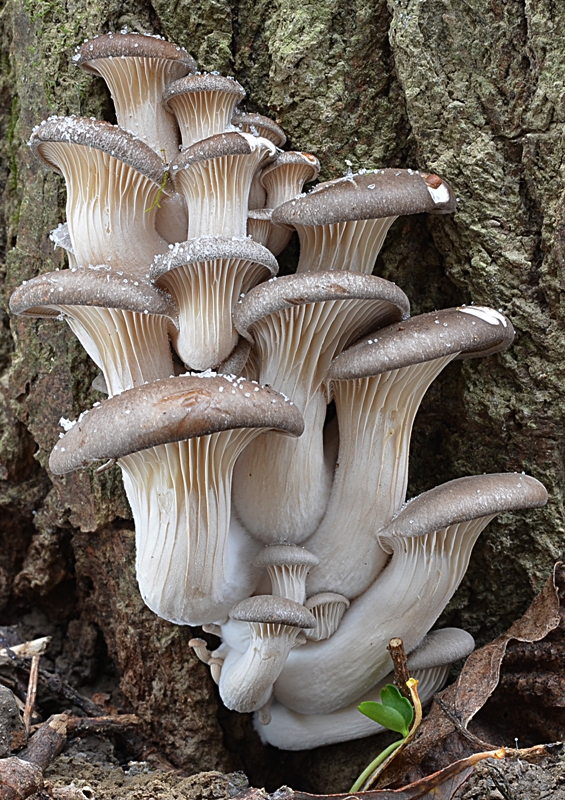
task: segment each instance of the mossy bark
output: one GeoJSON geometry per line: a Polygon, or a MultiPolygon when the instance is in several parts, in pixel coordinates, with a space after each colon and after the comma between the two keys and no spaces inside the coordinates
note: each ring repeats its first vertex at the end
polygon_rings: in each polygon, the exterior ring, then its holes
{"type": "MultiPolygon", "coordinates": [[[[64,191],[61,180],[34,161],[26,145],[32,127],[49,114],[79,114],[113,120],[111,102],[102,82],[76,69],[70,62],[76,44],[98,33],[123,28],[158,33],[188,48],[203,68],[233,75],[248,89],[248,109],[272,116],[287,130],[290,147],[317,153],[327,179],[350,167],[411,166],[437,172],[450,181],[460,201],[454,217],[401,219],[394,225],[376,269],[398,283],[411,297],[414,313],[466,302],[495,306],[510,316],[518,334],[511,350],[499,356],[449,367],[429,392],[417,420],[412,450],[410,492],[414,494],[454,477],[483,472],[523,470],[543,481],[551,496],[546,510],[501,516],[480,538],[466,579],[443,618],[464,627],[484,641],[502,630],[524,610],[563,548],[565,333],[563,297],[565,197],[562,168],[565,114],[564,4],[553,0],[374,0],[320,0],[301,4],[263,0],[99,0],[94,4],[78,0],[8,0],[2,12],[0,147],[2,178],[2,309],[0,313],[0,601],[4,622],[15,622],[33,607],[68,628],[71,644],[60,643],[60,659],[84,676],[85,639],[103,641],[120,674],[123,695],[168,757],[189,770],[246,766],[260,780],[270,760],[250,734],[249,723],[219,712],[227,736],[223,741],[214,691],[204,668],[190,655],[187,632],[156,619],[139,601],[133,575],[131,519],[116,468],[99,476],[87,472],[57,480],[44,469],[62,416],[73,418],[100,396],[90,388],[94,370],[64,324],[10,319],[6,310],[9,294],[24,279],[62,265],[60,251],[54,252],[47,233],[63,219],[64,191]]],[[[369,750],[356,744],[285,758],[274,778],[324,791],[341,790],[366,758],[369,750]]]]}

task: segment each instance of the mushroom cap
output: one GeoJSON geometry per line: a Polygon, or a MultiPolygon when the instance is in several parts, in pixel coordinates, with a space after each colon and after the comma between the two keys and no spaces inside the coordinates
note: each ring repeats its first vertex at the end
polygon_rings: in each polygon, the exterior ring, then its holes
{"type": "MultiPolygon", "coordinates": [[[[175,172],[190,168],[193,164],[210,159],[238,155],[247,155],[253,152],[260,142],[266,145],[267,140],[243,133],[235,132],[226,132],[215,135],[199,141],[191,145],[181,152],[169,165],[174,178],[175,172]]],[[[268,142],[269,146],[274,149],[272,144],[268,142]]]]}
{"type": "Polygon", "coordinates": [[[169,294],[149,282],[126,276],[122,270],[117,270],[103,266],[75,268],[42,274],[27,281],[14,291],[10,299],[10,308],[13,314],[35,317],[52,317],[60,315],[60,306],[91,306],[120,309],[135,312],[164,315],[176,320],[178,312],[173,299],[169,294]]]}
{"type": "Polygon", "coordinates": [[[282,544],[266,546],[254,559],[253,564],[259,568],[273,566],[317,566],[319,563],[319,559],[305,548],[299,546],[282,544]]]}
{"type": "Polygon", "coordinates": [[[418,536],[443,529],[454,524],[497,514],[503,511],[509,511],[542,506],[547,502],[548,494],[544,486],[534,478],[522,473],[495,473],[455,479],[432,489],[409,501],[395,518],[379,532],[379,536],[411,537],[418,536]]]}
{"type": "Polygon", "coordinates": [[[238,259],[251,261],[267,268],[273,274],[277,274],[278,264],[275,258],[269,250],[261,245],[247,238],[242,238],[215,236],[204,236],[176,244],[168,253],[156,257],[150,271],[151,280],[156,281],[163,275],[179,266],[221,259],[238,259]]]}
{"type": "Polygon", "coordinates": [[[158,36],[138,33],[107,33],[88,40],[78,47],[72,61],[85,70],[97,73],[95,61],[102,58],[118,58],[128,57],[166,59],[177,61],[186,66],[187,71],[193,72],[197,70],[197,63],[184,48],[167,41],[158,36]]]}
{"type": "Polygon", "coordinates": [[[157,381],[127,390],[85,413],[80,418],[58,443],[51,453],[50,468],[54,474],[65,474],[97,460],[117,459],[132,453],[159,445],[237,428],[269,428],[299,436],[303,429],[302,415],[292,403],[274,390],[243,379],[209,373],[198,376],[188,375],[157,381]]]}
{"type": "Polygon", "coordinates": [[[373,219],[428,212],[438,214],[449,213],[455,210],[455,197],[449,185],[436,175],[405,169],[381,169],[358,174],[319,184],[306,195],[284,203],[276,208],[273,214],[273,223],[281,225],[319,226],[354,220],[373,219]]]}
{"type": "Polygon", "coordinates": [[[112,156],[141,173],[154,182],[167,193],[172,193],[170,188],[164,185],[165,166],[161,158],[137,136],[121,128],[99,120],[72,116],[68,117],[54,117],[45,120],[33,130],[29,143],[35,156],[46,165],[61,174],[59,166],[49,158],[46,145],[57,142],[68,144],[81,145],[88,148],[95,148],[112,156]]]}
{"type": "Polygon", "coordinates": [[[432,668],[454,663],[458,660],[466,657],[474,650],[475,644],[473,637],[466,631],[456,628],[445,628],[432,631],[426,635],[422,641],[408,656],[408,665],[411,673],[415,670],[432,668]]]}
{"type": "Polygon", "coordinates": [[[260,114],[235,111],[231,121],[234,126],[240,127],[246,132],[252,132],[254,128],[260,136],[268,139],[279,148],[283,147],[286,142],[286,136],[282,128],[269,118],[260,114]]]}
{"type": "Polygon", "coordinates": [[[331,604],[338,604],[343,605],[346,610],[350,606],[350,602],[348,598],[341,594],[333,592],[322,592],[311,596],[305,601],[305,607],[309,610],[311,610],[321,606],[328,606],[331,604]]]}
{"type": "Polygon", "coordinates": [[[253,623],[275,624],[307,629],[315,627],[316,621],[312,614],[302,605],[286,598],[270,595],[259,595],[247,599],[237,604],[230,612],[230,618],[237,620],[253,623]]]}
{"type": "Polygon", "coordinates": [[[459,359],[471,358],[489,355],[507,348],[514,339],[514,329],[509,320],[497,311],[485,308],[476,308],[477,314],[469,314],[466,307],[446,309],[413,317],[379,330],[354,345],[335,359],[327,373],[327,381],[361,379],[457,353],[459,359]]]}
{"type": "Polygon", "coordinates": [[[241,335],[250,340],[249,329],[259,320],[268,315],[276,313],[286,308],[317,302],[356,299],[379,300],[390,304],[390,319],[399,319],[409,313],[409,301],[403,291],[391,282],[376,276],[356,273],[333,271],[319,271],[289,275],[270,280],[250,290],[243,300],[234,308],[234,325],[241,335]]]}
{"type": "Polygon", "coordinates": [[[311,177],[305,178],[304,183],[312,182],[318,176],[320,169],[320,162],[315,156],[309,153],[296,151],[288,151],[279,154],[276,160],[262,171],[260,178],[261,183],[266,189],[264,181],[265,177],[274,170],[282,168],[288,165],[303,165],[311,168],[311,177]]]}
{"type": "Polygon", "coordinates": [[[174,113],[174,106],[168,102],[177,96],[193,92],[219,92],[237,95],[237,102],[245,97],[246,91],[235,79],[209,73],[201,74],[186,76],[172,82],[165,90],[162,98],[163,104],[169,112],[174,113]]]}

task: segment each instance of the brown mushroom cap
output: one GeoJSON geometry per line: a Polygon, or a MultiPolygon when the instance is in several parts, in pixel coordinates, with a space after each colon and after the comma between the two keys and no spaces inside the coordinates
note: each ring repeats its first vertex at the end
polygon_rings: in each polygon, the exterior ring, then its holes
{"type": "Polygon", "coordinates": [[[234,428],[270,428],[298,436],[302,433],[303,425],[302,416],[293,404],[271,389],[243,379],[212,374],[208,377],[183,376],[159,381],[133,388],[111,398],[82,416],[53,449],[50,459],[50,468],[54,474],[65,474],[100,459],[118,458],[161,444],[188,439],[234,428]]]}
{"type": "Polygon", "coordinates": [[[361,379],[457,353],[459,359],[487,356],[505,349],[513,342],[514,330],[509,320],[497,311],[480,307],[477,314],[466,313],[466,307],[446,309],[417,316],[379,330],[354,345],[336,358],[328,372],[327,381],[361,379]]]}
{"type": "Polygon", "coordinates": [[[185,95],[191,93],[211,92],[229,94],[234,96],[234,103],[239,102],[246,94],[245,90],[235,79],[210,73],[191,75],[179,79],[170,84],[163,93],[163,103],[165,107],[170,113],[174,113],[176,106],[173,99],[181,95],[185,95]]]}
{"type": "Polygon", "coordinates": [[[286,625],[293,627],[307,629],[315,627],[316,621],[312,614],[303,606],[293,601],[283,597],[275,597],[271,595],[259,595],[247,599],[239,603],[231,610],[230,615],[231,619],[255,623],[286,625]]]}
{"type": "Polygon", "coordinates": [[[253,139],[243,134],[236,132],[228,132],[215,135],[195,143],[184,150],[172,161],[170,167],[174,181],[176,173],[184,169],[189,169],[192,165],[205,160],[237,155],[247,155],[253,152],[253,139]]]}
{"type": "Polygon", "coordinates": [[[271,274],[275,274],[278,269],[278,263],[270,251],[250,239],[218,236],[204,236],[176,244],[168,253],[156,257],[150,271],[151,280],[157,281],[168,272],[184,265],[222,259],[234,259],[251,261],[265,267],[271,274]]]}
{"type": "Polygon", "coordinates": [[[270,545],[263,548],[255,558],[253,564],[260,568],[272,566],[315,566],[319,564],[319,559],[303,547],[287,544],[280,545],[270,545]]]}
{"type": "Polygon", "coordinates": [[[455,208],[455,198],[449,185],[438,176],[406,169],[384,169],[366,172],[320,184],[304,197],[297,198],[281,205],[273,212],[273,223],[283,225],[319,226],[354,220],[364,220],[422,213],[451,213],[455,208]]]}
{"type": "Polygon", "coordinates": [[[78,47],[72,60],[77,65],[87,71],[98,74],[96,62],[99,59],[132,57],[141,58],[164,59],[174,61],[178,61],[180,66],[191,72],[197,70],[197,64],[190,54],[183,48],[154,35],[135,33],[107,33],[88,40],[78,47]]]}
{"type": "Polygon", "coordinates": [[[491,516],[502,512],[542,506],[546,504],[548,497],[547,490],[539,481],[522,473],[495,473],[461,478],[450,481],[424,493],[410,501],[401,511],[380,533],[385,537],[390,535],[410,538],[441,530],[457,523],[491,516]]]}
{"type": "Polygon", "coordinates": [[[282,128],[273,121],[267,117],[259,114],[236,111],[232,117],[232,124],[240,128],[245,132],[255,134],[268,139],[276,146],[282,148],[286,142],[286,136],[282,128]]]}
{"type": "Polygon", "coordinates": [[[22,284],[10,297],[10,308],[12,313],[32,317],[52,317],[60,315],[62,306],[94,306],[104,308],[114,308],[141,313],[158,314],[175,319],[178,313],[172,297],[148,282],[126,276],[122,270],[114,270],[104,265],[97,267],[76,268],[42,274],[22,284]]]}
{"type": "Polygon", "coordinates": [[[251,341],[250,328],[262,318],[288,308],[315,302],[355,299],[380,300],[391,305],[390,316],[398,318],[409,313],[409,302],[403,291],[391,282],[376,276],[345,272],[319,271],[285,276],[271,280],[252,289],[234,310],[234,325],[241,335],[251,341]]]}
{"type": "Polygon", "coordinates": [[[70,116],[72,117],[51,117],[33,129],[29,144],[35,156],[47,166],[62,174],[59,164],[49,158],[49,144],[60,143],[97,149],[121,161],[147,177],[168,193],[172,193],[170,188],[164,183],[165,175],[165,168],[162,160],[151,148],[135,135],[109,123],[93,119],[70,116]]]}

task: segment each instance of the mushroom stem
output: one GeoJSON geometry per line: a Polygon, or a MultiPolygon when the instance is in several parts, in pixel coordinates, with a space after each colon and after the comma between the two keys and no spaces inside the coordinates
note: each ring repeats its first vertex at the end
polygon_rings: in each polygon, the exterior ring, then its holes
{"type": "Polygon", "coordinates": [[[349,598],[357,597],[367,589],[387,563],[389,555],[378,542],[375,535],[400,509],[406,494],[409,448],[413,423],[422,398],[430,385],[448,362],[455,358],[455,354],[361,380],[337,381],[332,385],[339,427],[339,452],[327,510],[318,528],[308,541],[308,547],[320,558],[320,566],[313,568],[308,578],[308,595],[328,591],[339,592],[349,598]]]}
{"type": "Polygon", "coordinates": [[[242,568],[241,564],[250,564],[258,549],[236,522],[230,523],[231,471],[238,455],[248,442],[258,434],[256,430],[239,429],[162,445],[122,457],[119,462],[124,474],[124,484],[134,517],[136,532],[136,572],[141,593],[147,605],[160,616],[178,624],[202,625],[225,618],[233,604],[252,593],[258,574],[250,567],[242,568]]]}
{"type": "MultiPolygon", "coordinates": [[[[319,714],[302,714],[287,708],[275,700],[270,704],[270,723],[265,728],[258,715],[255,726],[263,742],[285,750],[302,750],[367,737],[386,730],[359,712],[358,705],[365,701],[380,701],[380,691],[387,683],[391,683],[393,676],[388,674],[371,689],[364,693],[348,706],[329,713],[319,714]]],[[[450,663],[444,666],[415,671],[412,676],[419,681],[418,692],[423,703],[427,702],[443,685],[449,673],[450,663]]]]}

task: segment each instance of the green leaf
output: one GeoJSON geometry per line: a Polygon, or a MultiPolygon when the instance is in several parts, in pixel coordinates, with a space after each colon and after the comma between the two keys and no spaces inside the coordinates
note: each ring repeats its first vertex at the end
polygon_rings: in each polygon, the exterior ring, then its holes
{"type": "Polygon", "coordinates": [[[391,684],[387,684],[380,692],[381,700],[384,706],[392,708],[402,715],[408,730],[414,718],[414,709],[412,704],[407,698],[402,695],[397,687],[391,684]]]}
{"type": "Polygon", "coordinates": [[[408,729],[403,715],[393,708],[374,701],[367,701],[362,703],[358,706],[358,710],[370,719],[388,729],[399,733],[405,738],[408,734],[408,729]]]}

